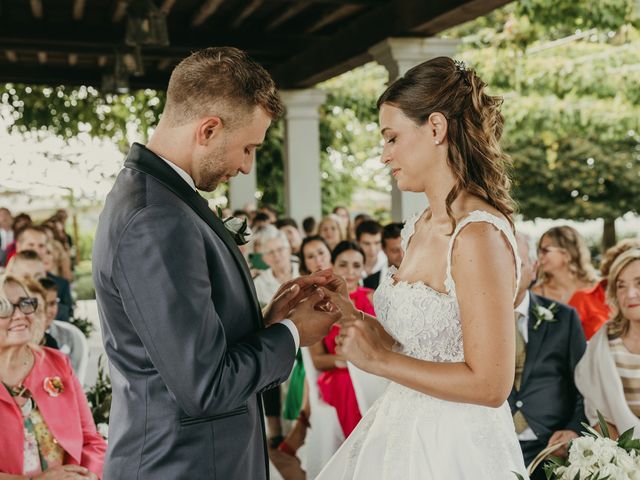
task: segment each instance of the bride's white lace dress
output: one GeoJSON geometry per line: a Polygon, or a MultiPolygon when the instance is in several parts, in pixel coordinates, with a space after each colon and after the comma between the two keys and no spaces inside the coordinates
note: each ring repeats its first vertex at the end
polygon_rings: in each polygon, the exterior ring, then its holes
{"type": "MultiPolygon", "coordinates": [[[[527,478],[508,403],[496,408],[441,400],[392,382],[383,395],[370,409],[350,436],[326,466],[317,478],[324,480],[515,480],[514,470],[527,478]]],[[[379,321],[401,346],[401,352],[412,357],[435,362],[464,362],[463,341],[454,281],[451,276],[451,256],[454,240],[464,226],[472,222],[488,222],[504,233],[512,247],[516,260],[518,279],[520,265],[514,236],[507,222],[487,212],[475,211],[458,224],[450,240],[445,284],[447,293],[441,293],[422,283],[393,282],[394,267],[380,283],[374,295],[374,302],[379,321]]],[[[419,215],[407,222],[401,234],[405,251],[419,215]]]]}

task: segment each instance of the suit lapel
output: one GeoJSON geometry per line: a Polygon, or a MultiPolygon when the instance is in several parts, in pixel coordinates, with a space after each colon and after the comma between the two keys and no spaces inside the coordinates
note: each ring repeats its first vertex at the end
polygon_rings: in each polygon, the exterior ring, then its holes
{"type": "Polygon", "coordinates": [[[532,292],[529,291],[530,299],[528,330],[528,340],[526,348],[526,357],[521,384],[521,389],[523,388],[533,368],[535,362],[542,346],[547,332],[548,322],[543,321],[537,330],[533,328],[537,320],[534,314],[534,307],[541,304],[540,299],[532,292]]]}
{"type": "Polygon", "coordinates": [[[217,217],[209,207],[207,201],[193,189],[169,166],[158,156],[138,143],[134,143],[131,147],[124,166],[131,169],[150,175],[174,193],[189,206],[206,222],[225,244],[239,268],[246,287],[252,298],[258,326],[262,328],[261,314],[254,284],[247,265],[235,242],[221,220],[217,217]]]}

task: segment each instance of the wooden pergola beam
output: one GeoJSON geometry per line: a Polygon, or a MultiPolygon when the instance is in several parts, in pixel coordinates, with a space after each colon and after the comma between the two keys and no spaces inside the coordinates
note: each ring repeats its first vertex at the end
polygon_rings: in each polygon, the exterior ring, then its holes
{"type": "Polygon", "coordinates": [[[112,23],[119,23],[125,16],[129,5],[132,0],[117,0],[117,1],[112,18],[112,23]]]}
{"type": "Polygon", "coordinates": [[[329,24],[343,19],[364,8],[360,5],[354,4],[348,4],[340,7],[335,10],[321,18],[305,30],[306,33],[313,33],[323,28],[329,24]]]}
{"type": "Polygon", "coordinates": [[[9,62],[14,63],[18,61],[18,59],[17,55],[15,51],[10,49],[6,49],[5,52],[6,57],[9,62]]]}
{"type": "Polygon", "coordinates": [[[83,19],[86,4],[86,0],[74,0],[74,3],[72,9],[72,17],[75,21],[79,21],[83,19]]]}
{"type": "Polygon", "coordinates": [[[68,62],[70,66],[76,66],[78,62],[78,54],[76,53],[69,53],[67,59],[68,57],[68,62]]]}
{"type": "Polygon", "coordinates": [[[264,0],[254,0],[245,6],[238,15],[232,22],[231,24],[233,28],[237,28],[239,26],[243,23],[245,19],[252,15],[262,4],[264,0]]]}
{"type": "Polygon", "coordinates": [[[161,12],[167,15],[169,14],[174,5],[176,0],[164,0],[162,5],[160,8],[161,12]]]}
{"type": "Polygon", "coordinates": [[[206,0],[192,19],[191,24],[193,26],[199,26],[201,25],[216,12],[223,2],[223,0],[206,0]]]}
{"type": "Polygon", "coordinates": [[[267,31],[271,31],[275,29],[284,23],[288,20],[300,13],[310,5],[306,2],[299,1],[285,10],[268,24],[266,28],[267,31]]]}
{"type": "Polygon", "coordinates": [[[42,64],[46,64],[47,62],[47,53],[43,51],[38,51],[37,54],[37,58],[39,63],[42,64]]]}

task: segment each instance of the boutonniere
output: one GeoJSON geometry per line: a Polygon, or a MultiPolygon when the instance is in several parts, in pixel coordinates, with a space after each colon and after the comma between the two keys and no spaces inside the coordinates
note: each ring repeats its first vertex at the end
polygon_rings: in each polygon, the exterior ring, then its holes
{"type": "Polygon", "coordinates": [[[558,306],[555,302],[550,304],[548,308],[538,304],[535,304],[533,308],[533,314],[536,319],[536,321],[533,327],[533,330],[537,330],[543,322],[547,322],[552,323],[558,322],[558,320],[555,316],[558,310],[558,306]]]}
{"type": "Polygon", "coordinates": [[[57,397],[64,392],[64,386],[62,380],[57,376],[53,377],[46,377],[43,382],[43,388],[48,395],[52,397],[57,397]]]}
{"type": "Polygon", "coordinates": [[[222,211],[218,206],[217,210],[219,218],[222,220],[224,226],[231,235],[238,246],[244,245],[248,243],[252,234],[252,232],[248,224],[247,218],[241,219],[233,216],[223,219],[222,211]]]}

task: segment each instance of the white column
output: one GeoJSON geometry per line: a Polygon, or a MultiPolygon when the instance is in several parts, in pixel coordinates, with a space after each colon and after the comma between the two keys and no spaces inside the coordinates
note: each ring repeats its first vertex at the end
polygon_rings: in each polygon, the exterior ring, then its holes
{"type": "MultiPolygon", "coordinates": [[[[389,38],[370,48],[369,52],[375,60],[386,68],[389,74],[389,84],[403,75],[412,67],[433,58],[440,56],[454,57],[460,40],[453,39],[432,38],[389,38]]],[[[391,212],[393,221],[402,221],[407,219],[417,212],[422,212],[428,205],[424,193],[403,192],[398,189],[396,182],[392,180],[392,205],[391,212]]]]}
{"type": "Polygon", "coordinates": [[[285,144],[284,159],[285,181],[285,203],[287,215],[293,218],[300,224],[305,217],[312,216],[319,220],[321,213],[321,187],[319,122],[319,108],[324,102],[326,98],[326,92],[315,89],[281,91],[281,95],[286,108],[285,119],[285,144]]]}
{"type": "Polygon", "coordinates": [[[257,166],[255,161],[249,174],[245,175],[241,174],[231,178],[229,182],[229,193],[228,197],[229,201],[229,207],[234,210],[238,209],[242,209],[249,203],[256,204],[257,178],[257,173],[256,175],[257,166]]]}

